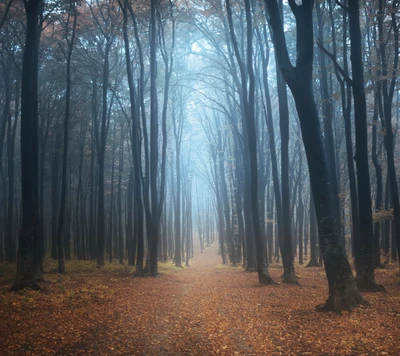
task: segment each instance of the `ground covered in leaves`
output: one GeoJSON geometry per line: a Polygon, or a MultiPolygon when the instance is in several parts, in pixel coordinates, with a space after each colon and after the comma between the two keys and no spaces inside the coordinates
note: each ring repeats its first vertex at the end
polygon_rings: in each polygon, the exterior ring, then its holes
{"type": "MultiPolygon", "coordinates": [[[[131,268],[108,264],[103,270],[96,270],[94,263],[74,261],[66,264],[69,273],[61,276],[54,271],[54,262],[48,262],[46,280],[42,292],[26,291],[15,293],[7,292],[12,283],[12,266],[0,267],[0,355],[231,355],[400,355],[400,291],[398,274],[395,266],[376,271],[377,281],[386,287],[388,294],[363,293],[371,306],[340,314],[318,313],[314,309],[317,304],[324,302],[327,296],[327,286],[323,268],[296,268],[301,286],[279,284],[271,286],[259,286],[256,273],[245,273],[242,268],[222,266],[214,248],[208,248],[204,254],[198,253],[189,268],[177,269],[171,264],[163,264],[160,269],[162,273],[160,278],[133,278],[131,268]]],[[[271,266],[271,275],[279,282],[282,269],[278,266],[271,266]]]]}

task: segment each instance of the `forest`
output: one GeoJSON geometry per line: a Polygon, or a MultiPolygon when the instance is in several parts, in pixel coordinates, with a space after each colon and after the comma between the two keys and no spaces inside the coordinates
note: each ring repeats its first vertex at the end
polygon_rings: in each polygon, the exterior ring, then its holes
{"type": "Polygon", "coordinates": [[[395,0],[0,0],[0,355],[400,355],[400,202],[397,175],[400,168],[397,140],[400,114],[399,56],[400,4],[395,0]]]}

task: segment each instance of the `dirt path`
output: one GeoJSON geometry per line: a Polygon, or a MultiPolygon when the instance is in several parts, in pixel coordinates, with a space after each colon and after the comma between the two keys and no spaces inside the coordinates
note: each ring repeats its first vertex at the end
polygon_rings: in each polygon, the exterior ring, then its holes
{"type": "MultiPolygon", "coordinates": [[[[388,288],[389,294],[365,294],[372,306],[339,315],[314,312],[314,307],[326,299],[327,289],[323,269],[297,268],[302,286],[283,285],[259,286],[256,273],[245,273],[241,267],[236,268],[220,266],[220,257],[213,248],[208,248],[203,254],[197,253],[188,268],[163,275],[159,278],[132,278],[132,274],[118,275],[97,272],[79,275],[67,274],[48,286],[44,292],[24,292],[20,294],[11,294],[5,291],[7,286],[0,290],[0,355],[170,355],[393,355],[400,355],[400,293],[394,270],[380,270],[377,274],[377,280],[388,288]]],[[[276,281],[280,280],[281,270],[280,266],[271,266],[270,271],[276,281]]]]}

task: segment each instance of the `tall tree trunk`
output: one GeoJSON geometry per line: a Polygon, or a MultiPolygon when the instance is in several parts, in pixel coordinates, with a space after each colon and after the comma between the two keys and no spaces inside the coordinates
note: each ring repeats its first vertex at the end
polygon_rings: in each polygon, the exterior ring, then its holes
{"type": "MultiPolygon", "coordinates": [[[[143,275],[144,243],[144,210],[142,195],[141,162],[141,149],[139,135],[139,111],[137,105],[135,89],[131,64],[131,57],[129,49],[129,39],[127,29],[127,11],[130,10],[135,32],[135,37],[139,52],[140,68],[140,86],[139,90],[140,102],[143,102],[142,97],[144,88],[144,74],[143,55],[135,16],[132,7],[128,6],[128,1],[124,0],[123,11],[124,18],[123,27],[123,32],[125,49],[126,63],[130,100],[131,128],[132,128],[131,139],[131,145],[133,161],[133,168],[134,180],[133,178],[135,200],[134,201],[134,211],[133,242],[136,246],[137,241],[137,252],[136,275],[143,275]]],[[[145,140],[148,134],[144,132],[145,140]]],[[[129,263],[134,264],[131,260],[129,263]]],[[[148,152],[146,147],[145,152],[148,152]]]]}
{"type": "Polygon", "coordinates": [[[57,244],[58,266],[58,273],[65,273],[64,257],[63,238],[62,240],[64,223],[67,191],[67,166],[69,142],[69,132],[70,110],[71,88],[71,64],[72,52],[74,47],[75,33],[77,22],[77,11],[74,3],[71,3],[71,8],[74,17],[71,38],[69,41],[66,33],[68,47],[68,51],[66,59],[67,61],[66,90],[66,99],[64,121],[64,140],[63,161],[62,166],[61,187],[60,208],[57,229],[57,244]]]}
{"type": "Polygon", "coordinates": [[[355,159],[357,167],[357,176],[359,212],[360,226],[360,238],[355,247],[355,261],[358,287],[363,290],[374,291],[380,291],[383,287],[377,285],[374,278],[373,247],[372,249],[373,234],[372,207],[368,155],[368,144],[367,123],[366,102],[364,86],[363,62],[362,58],[359,4],[358,0],[348,2],[349,29],[351,44],[352,85],[354,104],[355,125],[356,137],[356,148],[355,159]]]}
{"type": "Polygon", "coordinates": [[[25,288],[39,289],[38,283],[43,279],[41,268],[39,225],[38,182],[38,53],[41,30],[41,24],[40,19],[43,7],[43,0],[31,0],[24,3],[27,21],[26,26],[26,35],[23,58],[21,90],[21,176],[23,219],[19,237],[18,257],[16,278],[12,290],[16,291],[25,288]]]}
{"type": "MultiPolygon", "coordinates": [[[[4,110],[2,120],[1,131],[4,127],[4,134],[7,130],[7,154],[8,182],[9,180],[8,189],[8,203],[4,245],[5,259],[6,262],[12,263],[16,260],[14,243],[13,228],[13,205],[10,206],[10,201],[12,202],[14,190],[12,183],[14,174],[14,157],[10,155],[14,151],[12,139],[12,134],[13,130],[12,125],[11,103],[12,95],[11,64],[9,59],[7,62],[7,66],[3,66],[3,73],[5,88],[4,110]]],[[[3,130],[0,133],[2,141],[0,143],[0,155],[2,155],[2,149],[4,138],[3,130]]],[[[2,156],[0,159],[0,170],[1,168],[1,162],[2,156]]]]}
{"type": "MultiPolygon", "coordinates": [[[[373,116],[372,137],[372,159],[375,170],[376,180],[375,205],[375,212],[378,213],[382,210],[383,196],[383,186],[382,169],[379,160],[377,150],[377,132],[378,128],[379,105],[380,85],[381,84],[377,83],[377,88],[375,88],[374,99],[374,112],[373,116]]],[[[380,251],[381,225],[380,221],[374,222],[373,254],[375,267],[381,267],[380,258],[380,251]]]]}
{"type": "Polygon", "coordinates": [[[98,164],[98,199],[97,203],[98,208],[97,217],[97,264],[100,266],[104,266],[105,262],[105,184],[105,159],[108,124],[108,103],[107,96],[108,92],[110,68],[109,61],[109,54],[111,47],[112,41],[111,37],[107,37],[104,53],[102,87],[102,110],[100,128],[96,125],[97,148],[98,164]]]}
{"type": "Polygon", "coordinates": [[[399,59],[399,29],[396,18],[397,0],[393,0],[391,7],[391,28],[394,34],[394,60],[390,83],[388,79],[389,74],[387,69],[386,46],[386,40],[383,33],[384,9],[384,0],[379,0],[378,24],[380,57],[382,69],[382,89],[384,113],[385,131],[385,136],[384,140],[387,156],[387,167],[390,185],[391,200],[393,204],[395,241],[396,241],[398,254],[400,255],[400,203],[395,164],[394,153],[394,147],[395,143],[392,122],[392,105],[397,75],[397,71],[399,59]]]}
{"type": "Polygon", "coordinates": [[[17,81],[16,90],[14,121],[11,120],[11,115],[9,115],[7,135],[7,140],[8,144],[7,149],[8,177],[9,184],[8,187],[8,208],[7,210],[8,216],[7,220],[6,237],[5,253],[6,261],[12,263],[16,261],[16,253],[15,255],[16,247],[15,240],[13,235],[14,229],[14,186],[15,168],[14,170],[15,162],[14,154],[15,152],[15,144],[16,130],[18,121],[19,111],[19,96],[20,92],[19,81],[17,81]]]}
{"type": "Polygon", "coordinates": [[[329,296],[327,301],[321,309],[326,310],[337,310],[350,309],[360,304],[366,303],[358,290],[343,246],[337,206],[333,191],[320,129],[320,122],[313,91],[312,67],[313,57],[313,21],[312,16],[314,0],[305,0],[298,6],[294,0],[290,0],[289,4],[296,19],[297,49],[298,54],[295,68],[291,64],[288,53],[282,24],[276,0],[264,0],[268,10],[268,18],[271,29],[274,46],[277,53],[278,64],[285,79],[293,95],[300,121],[301,130],[309,168],[311,183],[319,230],[320,245],[323,256],[325,268],[329,286],[329,296]]]}
{"type": "MultiPolygon", "coordinates": [[[[340,212],[339,190],[336,172],[336,159],[335,154],[334,131],[332,125],[333,119],[332,98],[332,93],[329,92],[328,77],[328,67],[326,63],[326,59],[322,49],[318,49],[318,58],[320,73],[320,86],[322,106],[322,111],[324,130],[324,142],[326,150],[329,173],[330,173],[333,186],[334,197],[335,197],[339,211],[340,212]]],[[[316,4],[316,9],[318,28],[318,39],[323,45],[325,36],[323,14],[321,8],[321,3],[317,1],[316,4]]]]}
{"type": "MultiPolygon", "coordinates": [[[[120,246],[124,246],[123,241],[124,241],[123,232],[122,219],[123,215],[122,210],[122,178],[124,167],[124,127],[122,124],[120,128],[121,129],[119,157],[118,177],[117,198],[117,211],[118,215],[117,219],[118,229],[118,233],[116,236],[118,239],[120,246]]],[[[119,256],[119,261],[123,261],[124,255],[124,249],[120,247],[119,256]]],[[[110,257],[111,255],[111,248],[110,250],[110,257]]],[[[110,259],[111,261],[111,256],[110,259]]]]}
{"type": "Polygon", "coordinates": [[[251,197],[251,206],[255,244],[256,248],[257,266],[259,281],[262,284],[272,284],[274,282],[269,274],[266,256],[266,247],[264,239],[262,235],[261,222],[259,214],[258,193],[258,184],[257,149],[256,120],[254,111],[255,99],[255,78],[253,68],[253,44],[252,40],[253,32],[252,27],[251,4],[250,0],[245,0],[245,6],[247,30],[247,69],[249,81],[249,86],[247,102],[247,115],[246,119],[249,156],[250,156],[251,197]]]}
{"type": "Polygon", "coordinates": [[[318,261],[318,246],[317,248],[318,236],[317,225],[315,208],[313,196],[312,192],[311,181],[310,183],[310,205],[309,212],[310,210],[309,217],[310,217],[309,221],[310,221],[309,225],[310,245],[310,258],[309,262],[306,267],[319,267],[321,266],[318,261]]]}
{"type": "MultiPolygon", "coordinates": [[[[279,66],[276,66],[277,78],[277,84],[279,108],[281,145],[281,186],[281,219],[279,228],[281,231],[282,236],[281,238],[282,242],[280,245],[282,261],[284,270],[283,279],[283,283],[297,283],[294,266],[294,258],[292,242],[292,231],[290,207],[290,196],[289,173],[289,114],[287,92],[286,84],[280,71],[279,66]]],[[[280,14],[283,22],[283,11],[282,0],[279,0],[280,14]]]]}
{"type": "Polygon", "coordinates": [[[299,153],[299,176],[298,180],[299,180],[300,187],[298,190],[298,207],[297,212],[299,225],[298,228],[299,252],[299,265],[303,265],[303,233],[304,211],[304,207],[302,195],[302,187],[301,189],[302,183],[302,153],[299,153]]]}
{"type": "Polygon", "coordinates": [[[158,115],[157,92],[157,64],[156,51],[157,47],[156,40],[156,12],[158,5],[158,0],[151,0],[150,40],[150,167],[151,217],[151,228],[148,232],[149,236],[149,248],[150,256],[149,275],[154,276],[158,276],[158,246],[160,230],[159,200],[159,195],[157,183],[159,159],[158,148],[158,115]]]}
{"type": "MultiPolygon", "coordinates": [[[[257,267],[255,252],[255,243],[254,218],[252,215],[252,195],[251,188],[252,184],[251,161],[249,146],[254,144],[254,142],[249,143],[248,126],[248,117],[252,114],[249,112],[248,82],[248,68],[246,68],[245,61],[241,52],[239,46],[235,33],[232,16],[232,9],[229,0],[226,0],[226,7],[228,18],[229,33],[236,60],[239,66],[240,80],[236,72],[232,73],[234,77],[240,97],[241,119],[243,134],[243,138],[242,159],[244,168],[243,201],[243,206],[245,233],[246,266],[246,270],[250,272],[255,271],[257,267]]],[[[252,51],[250,57],[252,62],[252,51]]],[[[232,65],[234,65],[234,60],[232,59],[232,65]]],[[[256,181],[258,185],[258,176],[256,181]]],[[[254,117],[254,106],[253,109],[252,107],[254,117]]],[[[256,146],[254,151],[257,152],[256,146]]],[[[255,120],[254,118],[249,120],[255,120]]]]}

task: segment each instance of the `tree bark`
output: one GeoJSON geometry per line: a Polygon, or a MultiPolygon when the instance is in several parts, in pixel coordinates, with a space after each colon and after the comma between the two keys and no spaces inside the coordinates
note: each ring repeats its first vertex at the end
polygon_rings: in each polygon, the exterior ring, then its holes
{"type": "Polygon", "coordinates": [[[40,19],[43,7],[43,0],[31,0],[24,3],[27,21],[26,26],[26,35],[23,58],[21,89],[21,178],[23,218],[22,225],[19,235],[18,257],[16,278],[11,290],[16,291],[25,288],[40,289],[38,284],[42,279],[41,263],[39,227],[38,176],[38,53],[41,30],[40,19]]]}
{"type": "Polygon", "coordinates": [[[77,21],[77,11],[74,3],[71,3],[74,18],[73,21],[71,38],[69,41],[66,33],[66,38],[68,46],[68,50],[66,58],[67,62],[66,85],[66,99],[64,121],[64,140],[63,161],[62,166],[61,187],[60,208],[57,229],[57,244],[58,266],[58,273],[65,273],[64,256],[64,249],[62,236],[63,232],[65,214],[67,190],[67,166],[69,142],[69,132],[70,110],[71,88],[71,61],[74,44],[77,21]]]}
{"type": "Polygon", "coordinates": [[[319,231],[320,245],[323,256],[329,287],[329,298],[321,310],[331,310],[340,311],[344,309],[350,309],[360,304],[366,303],[358,290],[343,246],[337,206],[333,191],[320,129],[320,122],[313,91],[312,67],[313,57],[313,26],[312,13],[314,0],[304,0],[301,5],[297,5],[294,0],[290,0],[289,3],[296,19],[297,45],[298,54],[295,68],[291,64],[287,50],[285,38],[276,0],[265,0],[268,11],[268,18],[272,33],[272,38],[277,54],[278,64],[285,79],[293,95],[300,121],[302,135],[308,163],[314,201],[316,208],[319,231]]]}
{"type": "Polygon", "coordinates": [[[372,207],[370,181],[369,171],[368,152],[367,117],[364,83],[363,65],[361,43],[361,34],[359,14],[359,1],[355,0],[348,3],[349,29],[351,44],[352,86],[354,105],[356,140],[356,148],[355,159],[357,167],[358,202],[360,224],[360,239],[356,242],[355,251],[356,279],[358,287],[362,290],[373,291],[380,291],[384,288],[375,282],[374,275],[373,250],[372,246],[373,236],[372,207]]]}
{"type": "Polygon", "coordinates": [[[394,217],[394,229],[398,255],[400,255],[400,202],[395,165],[394,150],[395,143],[392,122],[392,103],[396,81],[399,58],[399,29],[397,23],[396,16],[397,0],[393,0],[391,8],[391,25],[394,35],[394,60],[390,83],[388,80],[388,74],[386,54],[386,41],[383,33],[384,7],[384,0],[379,0],[378,24],[380,57],[382,69],[382,89],[384,113],[385,131],[385,145],[387,156],[387,165],[390,187],[391,199],[393,207],[394,217]]]}

